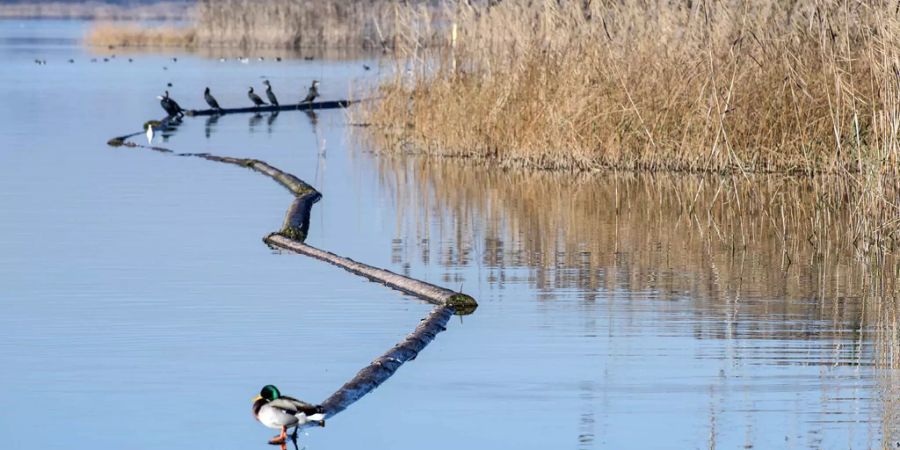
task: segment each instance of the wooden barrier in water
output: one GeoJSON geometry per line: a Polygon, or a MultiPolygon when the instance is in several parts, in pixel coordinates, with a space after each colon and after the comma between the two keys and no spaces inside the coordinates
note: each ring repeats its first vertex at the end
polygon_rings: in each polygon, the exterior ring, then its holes
{"type": "MultiPolygon", "coordinates": [[[[263,239],[268,245],[311,257],[341,267],[348,271],[431,303],[437,305],[419,324],[414,331],[385,353],[360,370],[357,374],[320,404],[327,417],[334,416],[376,388],[389,378],[405,363],[413,359],[445,328],[451,316],[471,314],[477,307],[477,301],[468,295],[372,266],[313,247],[304,242],[308,232],[312,206],[322,198],[321,193],[304,181],[263,161],[255,159],[218,156],[206,153],[177,153],[162,147],[144,145],[127,141],[131,137],[143,134],[139,132],[110,139],[109,146],[143,148],[177,156],[194,157],[248,168],[270,177],[291,192],[295,198],[288,209],[281,230],[268,235],[263,239]]],[[[166,126],[165,119],[159,125],[166,126]]]]}
{"type": "Polygon", "coordinates": [[[308,102],[304,102],[293,104],[267,105],[256,107],[228,108],[217,109],[185,110],[185,115],[190,116],[207,116],[219,114],[250,113],[302,110],[316,110],[345,108],[360,101],[356,100],[336,100],[334,101],[308,102]]]}

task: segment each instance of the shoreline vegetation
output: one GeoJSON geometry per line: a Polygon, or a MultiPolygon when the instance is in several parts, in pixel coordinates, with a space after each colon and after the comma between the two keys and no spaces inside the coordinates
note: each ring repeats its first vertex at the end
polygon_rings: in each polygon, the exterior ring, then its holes
{"type": "MultiPolygon", "coordinates": [[[[462,2],[446,9],[445,46],[426,46],[412,28],[398,31],[409,39],[396,47],[394,75],[372,90],[381,101],[363,104],[353,121],[364,124],[383,151],[480,160],[494,166],[567,171],[681,172],[729,175],[778,174],[813,180],[814,202],[805,206],[822,213],[845,210],[853,246],[876,252],[894,252],[900,238],[900,148],[900,17],[894,4],[879,2],[741,0],[657,2],[652,9],[626,2],[561,1],[493,2],[474,7],[462,2]]],[[[789,201],[776,196],[766,201],[789,201]]]]}
{"type": "Polygon", "coordinates": [[[189,25],[177,28],[168,26],[150,27],[116,23],[98,24],[91,29],[85,40],[89,45],[135,47],[144,46],[198,48],[210,47],[260,49],[347,48],[387,51],[395,46],[398,39],[403,39],[396,33],[399,28],[409,29],[419,27],[424,19],[431,26],[437,9],[420,2],[405,3],[389,0],[371,0],[363,2],[351,0],[295,1],[289,0],[199,0],[192,6],[189,25]]]}
{"type": "Polygon", "coordinates": [[[817,211],[845,210],[855,247],[894,253],[900,237],[900,11],[890,2],[738,0],[657,2],[651,8],[627,2],[566,0],[417,2],[328,0],[314,4],[290,1],[202,0],[197,3],[192,24],[179,32],[97,29],[87,42],[104,45],[152,45],[176,35],[166,46],[251,48],[350,47],[382,50],[392,71],[360,95],[380,99],[362,104],[352,112],[352,122],[366,126],[366,135],[378,142],[378,150],[477,160],[491,166],[579,172],[603,171],[693,173],[732,175],[777,174],[813,180],[817,211]],[[144,40],[126,37],[146,33],[144,40]]]}
{"type": "Polygon", "coordinates": [[[60,19],[101,20],[151,20],[182,21],[189,17],[194,2],[173,0],[150,3],[127,3],[123,4],[100,1],[74,2],[16,2],[0,4],[0,19],[60,19]]]}

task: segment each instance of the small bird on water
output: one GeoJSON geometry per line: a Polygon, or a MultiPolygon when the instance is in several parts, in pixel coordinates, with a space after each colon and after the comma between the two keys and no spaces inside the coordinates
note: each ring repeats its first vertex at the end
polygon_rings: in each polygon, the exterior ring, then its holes
{"type": "Polygon", "coordinates": [[[170,117],[179,117],[179,118],[183,116],[183,110],[177,102],[169,97],[169,92],[167,89],[165,92],[165,96],[159,96],[157,97],[160,101],[162,107],[170,117]]]}
{"type": "Polygon", "coordinates": [[[279,104],[277,100],[277,99],[272,90],[271,84],[268,80],[264,80],[263,83],[266,87],[266,94],[269,101],[271,105],[278,106],[279,104]]]}
{"type": "Polygon", "coordinates": [[[222,111],[216,99],[211,95],[209,87],[206,87],[204,93],[204,98],[207,104],[212,108],[217,111],[222,111]]]}
{"type": "Polygon", "coordinates": [[[285,442],[288,428],[295,428],[294,436],[300,427],[308,423],[312,423],[324,427],[325,423],[324,411],[320,405],[315,405],[290,397],[282,395],[276,386],[266,385],[261,390],[259,395],[252,399],[252,411],[256,419],[268,428],[281,429],[281,434],[272,438],[268,443],[273,444],[280,444],[285,442]]]}
{"type": "Polygon", "coordinates": [[[249,89],[248,96],[257,108],[258,107],[266,105],[266,104],[258,95],[254,93],[254,90],[252,86],[249,89]]]}
{"type": "Polygon", "coordinates": [[[317,80],[313,80],[311,85],[305,98],[300,103],[310,103],[314,101],[319,95],[318,91],[318,87],[319,81],[317,80]]]}

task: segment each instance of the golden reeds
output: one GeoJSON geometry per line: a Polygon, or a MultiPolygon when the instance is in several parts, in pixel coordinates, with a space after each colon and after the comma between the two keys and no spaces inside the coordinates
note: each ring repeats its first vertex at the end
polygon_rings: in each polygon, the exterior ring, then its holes
{"type": "MultiPolygon", "coordinates": [[[[397,30],[401,22],[406,30],[413,28],[426,21],[430,25],[435,18],[428,11],[435,10],[421,2],[403,3],[387,0],[373,0],[362,2],[351,0],[330,0],[312,1],[290,0],[199,0],[194,8],[189,40],[173,39],[161,45],[189,47],[226,47],[294,49],[316,47],[389,50],[394,47],[398,39],[397,30]],[[418,25],[402,22],[406,17],[414,17],[418,25]]],[[[88,43],[125,46],[146,41],[145,33],[157,33],[127,26],[115,31],[107,25],[104,34],[109,37],[120,39],[119,43],[104,39],[94,42],[95,32],[88,36],[88,43]]]]}
{"type": "Polygon", "coordinates": [[[160,1],[144,4],[131,2],[127,4],[106,2],[107,1],[63,2],[16,2],[0,4],[0,18],[35,18],[109,20],[184,20],[191,7],[192,1],[160,1]]]}
{"type": "Polygon", "coordinates": [[[852,205],[855,234],[864,247],[892,248],[900,226],[898,176],[900,169],[900,17],[894,4],[881,1],[849,2],[836,0],[781,2],[773,0],[661,1],[648,4],[612,1],[547,0],[528,2],[453,3],[446,9],[445,46],[425,46],[436,37],[417,34],[412,29],[398,33],[409,38],[397,45],[396,75],[375,89],[380,101],[367,104],[355,120],[369,123],[386,148],[489,160],[500,165],[573,170],[603,169],[729,173],[783,173],[810,176],[828,174],[839,180],[831,191],[821,190],[823,207],[852,205]]]}
{"type": "Polygon", "coordinates": [[[85,41],[95,46],[154,47],[181,47],[190,46],[195,40],[195,31],[191,28],[167,26],[147,27],[134,24],[110,23],[100,23],[92,27],[85,37],[85,41]]]}

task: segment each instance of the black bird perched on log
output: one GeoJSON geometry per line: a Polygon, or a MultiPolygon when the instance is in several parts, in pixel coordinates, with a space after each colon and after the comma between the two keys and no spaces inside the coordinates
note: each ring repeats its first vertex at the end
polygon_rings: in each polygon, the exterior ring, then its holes
{"type": "Polygon", "coordinates": [[[248,96],[253,103],[257,107],[266,105],[266,104],[258,95],[254,93],[254,90],[252,86],[249,89],[248,96]]]}
{"type": "Polygon", "coordinates": [[[316,99],[319,95],[317,87],[318,87],[319,81],[317,80],[313,80],[306,97],[302,101],[301,103],[310,103],[316,99]]]}
{"type": "Polygon", "coordinates": [[[269,81],[264,79],[263,84],[266,85],[266,94],[269,101],[273,106],[278,106],[279,104],[276,97],[273,92],[269,81]]]}
{"type": "Polygon", "coordinates": [[[216,99],[211,95],[209,87],[206,87],[204,93],[204,97],[207,104],[212,108],[217,111],[222,111],[216,99]]]}
{"type": "Polygon", "coordinates": [[[183,110],[178,103],[169,97],[169,92],[167,89],[165,92],[165,96],[159,96],[156,98],[160,99],[160,103],[162,107],[170,117],[179,117],[179,118],[183,116],[183,110]]]}

